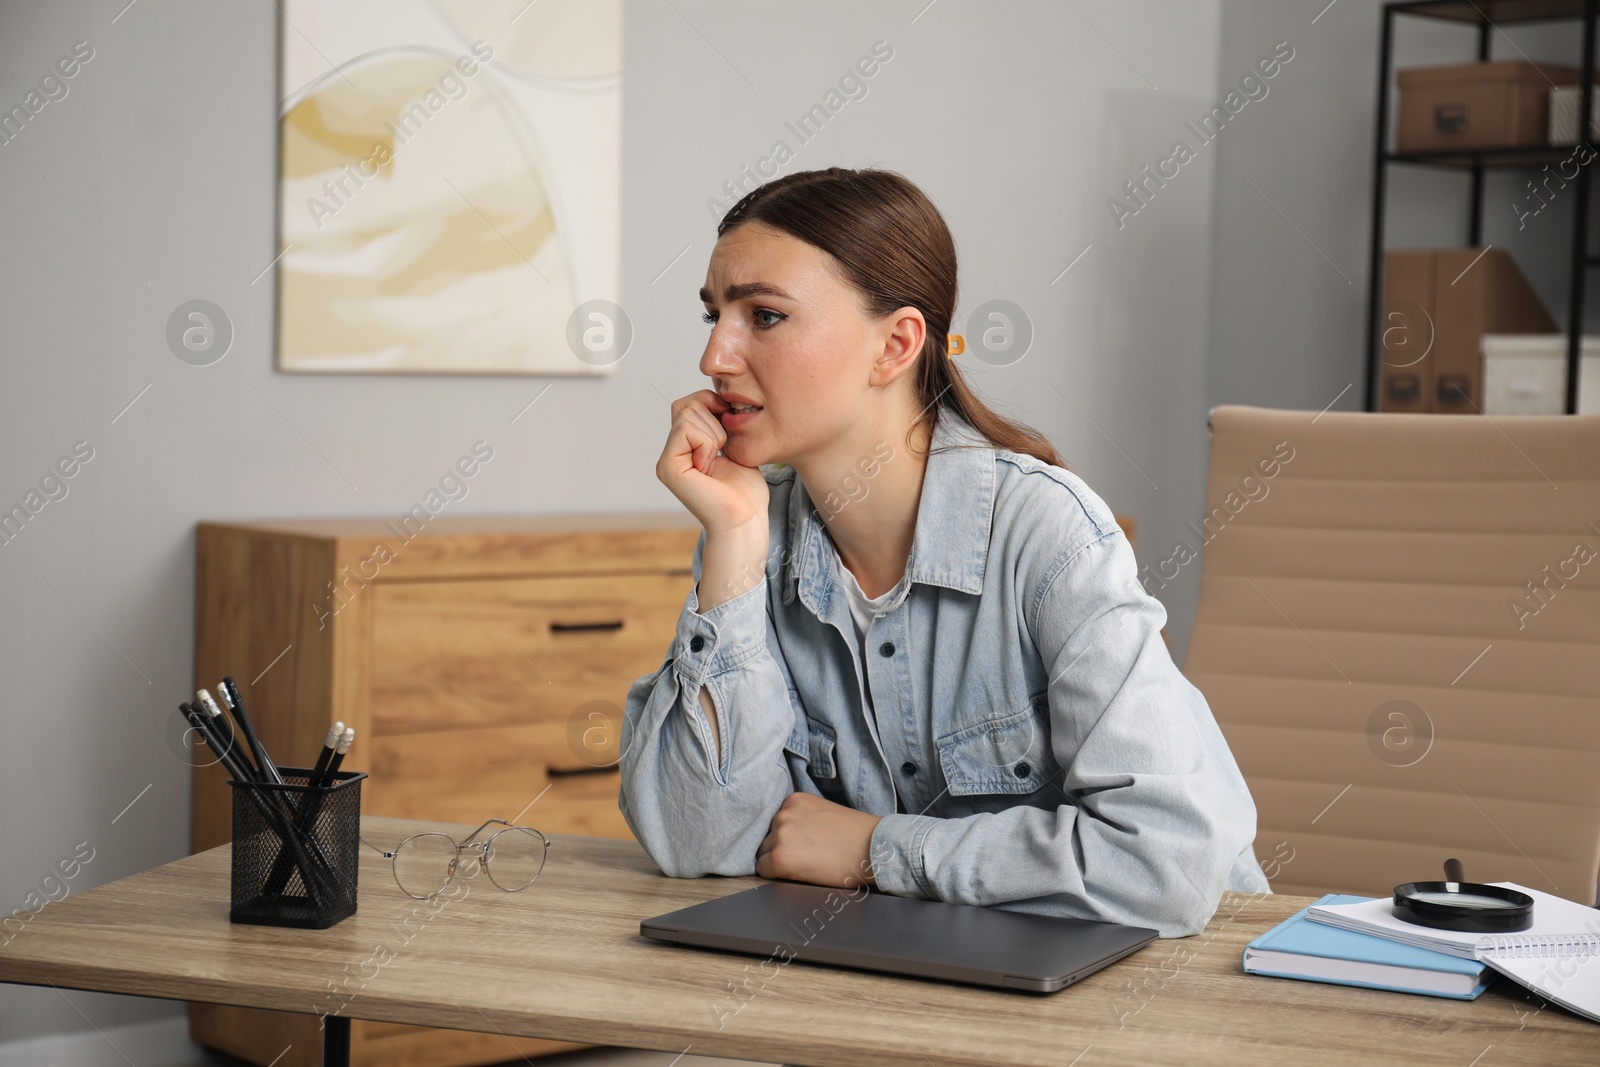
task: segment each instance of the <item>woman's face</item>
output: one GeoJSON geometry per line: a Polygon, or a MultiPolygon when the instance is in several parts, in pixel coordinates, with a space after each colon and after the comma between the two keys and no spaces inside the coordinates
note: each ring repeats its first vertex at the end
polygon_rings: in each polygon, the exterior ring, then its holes
{"type": "Polygon", "coordinates": [[[830,255],[798,238],[759,222],[747,222],[727,231],[714,247],[701,295],[712,330],[698,368],[712,380],[712,389],[737,404],[760,407],[752,416],[727,412],[719,417],[729,436],[722,452],[743,466],[785,462],[849,442],[884,415],[885,389],[876,389],[909,369],[922,342],[922,316],[912,308],[877,320],[864,314],[857,292],[837,274],[830,255]],[[901,347],[916,344],[906,359],[901,347]]]}

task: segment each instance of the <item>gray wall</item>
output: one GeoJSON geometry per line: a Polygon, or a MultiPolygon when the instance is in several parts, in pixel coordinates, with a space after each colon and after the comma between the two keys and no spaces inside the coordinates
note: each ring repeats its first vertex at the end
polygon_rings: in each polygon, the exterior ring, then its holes
{"type": "MultiPolygon", "coordinates": [[[[0,668],[7,682],[0,759],[0,905],[8,912],[77,841],[96,848],[74,892],[185,854],[189,773],[168,748],[163,726],[191,680],[194,522],[237,517],[396,515],[478,438],[497,449],[458,510],[482,513],[676,507],[652,473],[668,421],[667,400],[704,385],[695,367],[705,334],[696,297],[713,239],[707,202],[881,38],[896,54],[788,167],[888,165],[919,181],[947,215],[963,261],[960,322],[983,301],[1002,298],[1022,306],[1036,331],[1030,354],[1006,368],[962,358],[975,385],[998,407],[1044,430],[1116,511],[1137,517],[1141,562],[1159,560],[1203,508],[1207,406],[1226,401],[1320,409],[1356,376],[1361,321],[1375,2],[1344,0],[1311,27],[1306,5],[1235,0],[1049,3],[905,0],[757,8],[730,0],[626,3],[621,301],[635,322],[635,345],[612,380],[560,380],[515,426],[509,421],[547,382],[536,378],[285,377],[272,371],[270,277],[251,283],[273,257],[275,78],[273,5],[113,0],[0,6],[0,102],[9,107],[75,40],[90,40],[96,57],[0,157],[4,388],[0,392],[0,502],[18,498],[78,439],[96,455],[14,543],[0,547],[0,668]],[[1297,56],[1229,128],[1119,228],[1106,204],[1146,164],[1153,165],[1253,62],[1287,37],[1297,56]],[[175,360],[162,338],[171,309],[195,297],[221,304],[237,331],[229,356],[203,369],[175,360]],[[1349,279],[1349,285],[1242,181],[1248,175],[1349,279]]],[[[0,1032],[8,1039],[172,1016],[173,1005],[105,996],[56,992],[0,988],[0,1032]]],[[[1193,612],[1198,565],[1161,590],[1180,662],[1193,612]]]]}

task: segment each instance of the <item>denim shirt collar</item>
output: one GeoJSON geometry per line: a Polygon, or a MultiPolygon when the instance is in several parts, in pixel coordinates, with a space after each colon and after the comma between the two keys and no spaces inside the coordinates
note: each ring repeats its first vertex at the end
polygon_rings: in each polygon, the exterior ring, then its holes
{"type": "MultiPolygon", "coordinates": [[[[951,409],[940,407],[932,434],[907,570],[908,582],[936,585],[976,596],[983,589],[996,481],[994,449],[964,418],[951,409]]],[[[788,515],[788,557],[783,566],[782,601],[788,605],[798,591],[804,604],[821,618],[833,591],[833,551],[818,513],[797,474],[790,496],[788,515]]]]}

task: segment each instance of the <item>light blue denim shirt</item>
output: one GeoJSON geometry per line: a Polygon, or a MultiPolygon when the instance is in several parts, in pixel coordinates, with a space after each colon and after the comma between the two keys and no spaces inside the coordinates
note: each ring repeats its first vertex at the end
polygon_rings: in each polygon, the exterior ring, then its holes
{"type": "MultiPolygon", "coordinates": [[[[770,543],[765,575],[754,587],[700,615],[697,589],[690,591],[662,665],[630,686],[625,708],[620,808],[638,840],[667,875],[753,874],[757,849],[786,795],[801,790],[882,817],[870,840],[872,868],[878,888],[894,894],[1147,926],[1169,937],[1196,933],[1208,922],[1225,890],[1271,892],[1252,850],[1257,818],[1252,798],[1203,696],[1176,668],[1161,636],[1166,610],[1138,584],[1133,550],[1104,502],[1075,473],[984,442],[962,418],[943,409],[934,429],[905,577],[868,632],[862,656],[840,580],[842,564],[811,499],[792,468],[762,467],[770,492],[770,543]],[[700,686],[708,687],[720,721],[720,751],[698,701],[700,686]]],[[[698,584],[705,541],[703,530],[692,563],[698,584]]]]}

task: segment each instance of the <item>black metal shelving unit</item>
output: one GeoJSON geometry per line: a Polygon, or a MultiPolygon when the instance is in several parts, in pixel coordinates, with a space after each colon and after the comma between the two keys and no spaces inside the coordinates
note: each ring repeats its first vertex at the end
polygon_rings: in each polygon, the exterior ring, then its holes
{"type": "MultiPolygon", "coordinates": [[[[1590,137],[1593,103],[1588,87],[1594,80],[1596,57],[1595,27],[1600,16],[1600,0],[1409,0],[1384,4],[1379,69],[1366,362],[1366,411],[1379,411],[1381,380],[1380,318],[1382,314],[1384,233],[1387,168],[1391,165],[1417,165],[1471,171],[1469,245],[1480,244],[1483,213],[1483,176],[1485,169],[1537,167],[1569,158],[1581,143],[1595,147],[1590,137]],[[1393,42],[1396,20],[1401,15],[1475,25],[1478,31],[1478,60],[1489,60],[1491,36],[1498,25],[1539,21],[1580,21],[1582,26],[1578,139],[1574,144],[1483,150],[1399,153],[1390,149],[1389,100],[1393,76],[1393,42]]],[[[1591,188],[1590,173],[1600,167],[1599,158],[1581,168],[1575,186],[1567,335],[1567,414],[1576,412],[1587,271],[1600,266],[1600,255],[1590,253],[1587,246],[1591,188]]]]}

